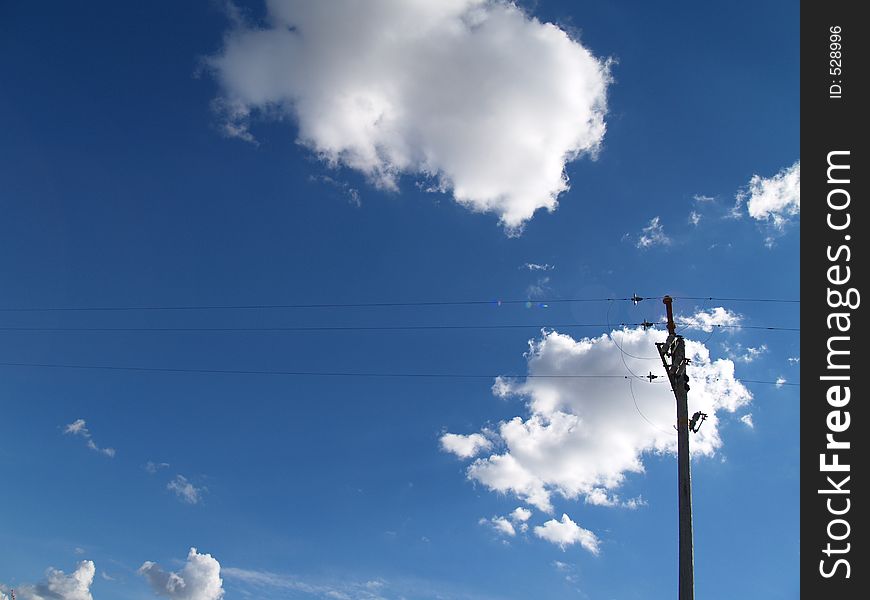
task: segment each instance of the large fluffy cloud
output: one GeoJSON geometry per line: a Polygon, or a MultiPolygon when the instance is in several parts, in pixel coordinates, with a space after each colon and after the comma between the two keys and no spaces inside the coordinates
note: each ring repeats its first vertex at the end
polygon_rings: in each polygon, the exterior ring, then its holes
{"type": "Polygon", "coordinates": [[[267,16],[262,27],[239,22],[226,36],[222,50],[207,61],[222,88],[217,102],[227,134],[253,140],[249,125],[252,117],[295,120],[299,127],[299,141],[329,163],[362,171],[379,187],[395,189],[401,174],[433,179],[435,189],[452,192],[455,200],[473,210],[496,213],[509,231],[516,231],[539,209],[555,210],[558,196],[568,188],[565,162],[598,151],[605,131],[606,94],[610,79],[607,64],[554,24],[540,22],[507,0],[389,0],[312,2],[305,0],[267,0],[267,16]]]}
{"type": "MultiPolygon", "coordinates": [[[[653,344],[666,338],[666,332],[638,329],[617,330],[596,338],[574,339],[568,335],[544,330],[540,338],[532,340],[527,355],[529,377],[522,380],[497,380],[492,392],[502,397],[515,396],[525,398],[527,414],[501,422],[490,436],[498,441],[500,449],[473,461],[467,469],[468,477],[493,490],[512,494],[546,512],[553,512],[552,494],[571,499],[582,497],[594,505],[624,505],[614,493],[630,473],[642,472],[645,452],[676,452],[675,421],[675,401],[653,344]],[[564,377],[580,374],[624,374],[630,378],[564,377]],[[660,376],[653,384],[639,378],[650,371],[660,376]]],[[[722,444],[718,429],[720,411],[732,412],[752,400],[749,391],[735,378],[733,361],[725,359],[712,360],[705,345],[687,339],[688,373],[690,377],[689,412],[702,411],[710,415],[699,432],[691,436],[692,452],[697,455],[712,455],[722,444]]]]}
{"type": "Polygon", "coordinates": [[[783,227],[788,220],[800,213],[800,161],[783,170],[772,177],[766,178],[756,175],[751,178],[748,189],[737,200],[746,202],[749,215],[757,220],[770,221],[777,227],[783,227]]]}
{"type": "MultiPolygon", "coordinates": [[[[95,574],[95,566],[92,561],[86,560],[79,563],[74,571],[68,575],[62,571],[54,568],[49,568],[46,572],[45,581],[33,586],[26,585],[22,587],[16,588],[16,595],[19,600],[94,600],[90,590],[95,574]]],[[[0,598],[6,598],[0,592],[0,598]]]]}
{"type": "Polygon", "coordinates": [[[140,568],[138,572],[146,578],[155,592],[172,600],[219,600],[224,596],[223,582],[220,576],[220,563],[209,554],[199,554],[195,548],[191,548],[188,555],[187,560],[181,572],[166,572],[157,564],[149,561],[144,563],[140,568]]]}

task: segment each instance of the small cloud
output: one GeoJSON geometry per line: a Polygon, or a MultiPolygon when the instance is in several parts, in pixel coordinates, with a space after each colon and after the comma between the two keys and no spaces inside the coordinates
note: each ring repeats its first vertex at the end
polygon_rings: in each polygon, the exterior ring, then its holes
{"type": "Polygon", "coordinates": [[[554,265],[547,264],[529,263],[528,262],[523,265],[519,268],[524,268],[530,271],[550,271],[555,269],[554,265]]]}
{"type": "Polygon", "coordinates": [[[526,290],[527,298],[534,299],[539,299],[549,294],[550,290],[549,284],[550,280],[550,276],[547,276],[538,278],[536,282],[528,286],[526,290]]]}
{"type": "Polygon", "coordinates": [[[716,200],[714,197],[701,194],[697,194],[693,196],[693,200],[697,203],[702,204],[710,203],[714,203],[716,200]]]}
{"type": "Polygon", "coordinates": [[[75,547],[73,552],[77,555],[84,555],[86,552],[83,548],[79,547],[75,547]]]}
{"type": "Polygon", "coordinates": [[[798,356],[796,357],[790,357],[787,359],[789,363],[789,364],[796,365],[800,363],[800,357],[798,356]]]}
{"type": "Polygon", "coordinates": [[[630,499],[622,503],[622,506],[631,510],[634,510],[641,507],[649,505],[640,495],[638,497],[630,499]]]}
{"type": "Polygon", "coordinates": [[[492,526],[494,530],[500,534],[510,537],[514,537],[516,534],[516,530],[512,522],[504,517],[500,516],[497,516],[490,519],[482,518],[479,520],[479,524],[492,526]]]}
{"type": "Polygon", "coordinates": [[[585,495],[585,499],[586,503],[599,506],[605,506],[610,507],[617,506],[619,502],[617,495],[608,495],[604,489],[600,488],[595,488],[585,495]]]}
{"type": "Polygon", "coordinates": [[[326,184],[336,189],[347,198],[349,203],[356,207],[362,207],[361,197],[359,191],[348,183],[326,175],[322,175],[320,176],[312,176],[309,180],[326,184]]]}
{"type": "Polygon", "coordinates": [[[202,494],[208,490],[204,487],[197,487],[183,476],[179,474],[171,481],[167,485],[167,489],[176,494],[176,496],[184,502],[190,504],[198,504],[202,499],[202,494]]]}
{"type": "Polygon", "coordinates": [[[665,234],[659,215],[650,220],[649,224],[642,229],[642,233],[638,238],[636,244],[637,248],[645,249],[655,246],[664,246],[671,245],[673,241],[670,237],[665,234]]]}
{"type": "Polygon", "coordinates": [[[108,448],[101,448],[93,441],[92,436],[86,425],[85,419],[77,419],[77,420],[69,424],[64,427],[64,434],[68,434],[74,436],[81,437],[86,440],[86,446],[90,449],[103,454],[109,457],[114,457],[116,453],[115,449],[107,447],[108,448]]]}
{"type": "Polygon", "coordinates": [[[689,216],[689,221],[692,225],[697,226],[701,220],[702,216],[699,212],[692,210],[689,216]]]}
{"type": "Polygon", "coordinates": [[[103,580],[108,581],[116,581],[116,578],[111,576],[107,573],[105,571],[101,571],[100,575],[103,580]]]}
{"type": "Polygon", "coordinates": [[[722,345],[728,357],[735,361],[748,364],[753,362],[769,351],[768,347],[765,343],[757,347],[745,347],[741,344],[737,343],[733,347],[727,344],[722,345]]]}
{"type": "Polygon", "coordinates": [[[526,508],[522,507],[518,507],[510,513],[511,519],[515,522],[525,522],[529,520],[532,515],[532,511],[526,508]]]}
{"type": "Polygon", "coordinates": [[[528,521],[532,515],[532,511],[523,507],[518,507],[508,515],[510,519],[519,531],[524,533],[529,529],[528,521]]]}
{"type": "Polygon", "coordinates": [[[754,429],[754,424],[753,417],[751,413],[748,413],[740,417],[740,421],[744,423],[745,425],[751,429],[754,429]]]}
{"type": "Polygon", "coordinates": [[[569,571],[573,568],[569,564],[556,560],[553,563],[554,568],[559,571],[569,571]]]}
{"type": "Polygon", "coordinates": [[[740,192],[737,197],[738,207],[745,202],[750,216],[756,220],[769,222],[777,229],[781,230],[794,217],[800,214],[800,160],[791,166],[782,170],[770,178],[765,178],[755,174],[751,179],[748,188],[740,192]]]}
{"type": "Polygon", "coordinates": [[[492,447],[492,442],[483,435],[479,433],[475,433],[468,435],[445,433],[440,439],[442,450],[452,453],[461,458],[472,458],[482,451],[487,450],[492,447]]]}
{"type": "Polygon", "coordinates": [[[782,387],[787,383],[787,379],[781,376],[776,379],[775,385],[778,389],[782,387]]]}
{"type": "Polygon", "coordinates": [[[742,321],[742,316],[723,307],[717,307],[707,310],[700,310],[691,315],[680,315],[676,318],[680,325],[690,329],[700,330],[709,333],[715,328],[727,327],[732,328],[739,326],[742,321]]]}
{"type": "Polygon", "coordinates": [[[622,507],[634,510],[647,504],[642,497],[632,498],[623,502],[617,494],[608,494],[603,488],[595,488],[585,495],[585,500],[587,504],[608,507],[622,507]]]}
{"type": "Polygon", "coordinates": [[[569,546],[578,543],[584,548],[593,554],[598,555],[600,551],[600,541],[594,533],[581,527],[570,519],[567,514],[563,514],[560,522],[554,519],[545,522],[543,526],[535,526],[534,531],[535,535],[560,547],[563,551],[569,546]]]}
{"type": "Polygon", "coordinates": [[[162,462],[160,463],[156,463],[152,461],[148,461],[144,466],[145,471],[152,475],[157,473],[159,470],[170,467],[169,463],[162,462]]]}

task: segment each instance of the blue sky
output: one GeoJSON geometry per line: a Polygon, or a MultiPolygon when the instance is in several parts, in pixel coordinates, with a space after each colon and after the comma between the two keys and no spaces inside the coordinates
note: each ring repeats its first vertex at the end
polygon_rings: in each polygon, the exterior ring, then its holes
{"type": "MultiPolygon", "coordinates": [[[[571,369],[622,374],[656,369],[657,362],[619,355],[619,349],[654,357],[653,334],[614,328],[663,317],[661,294],[675,294],[677,312],[745,326],[684,332],[710,352],[704,368],[728,372],[692,390],[717,411],[693,463],[696,588],[705,598],[793,598],[798,590],[798,387],[745,381],[799,382],[799,333],[751,326],[798,327],[799,304],[679,299],[689,297],[797,299],[799,290],[799,100],[798,3],[575,3],[540,0],[517,12],[504,5],[457,0],[434,10],[384,0],[363,15],[323,12],[305,3],[245,3],[226,9],[213,2],[3,4],[0,8],[0,308],[214,306],[520,299],[525,303],[337,308],[0,312],[0,362],[194,369],[390,373],[526,374],[568,359],[571,369]],[[235,328],[501,324],[529,328],[293,331],[128,331],[133,328],[235,328]],[[361,52],[390,34],[401,41],[378,61],[361,52]],[[656,298],[643,301],[548,303],[544,300],[623,298],[635,293],[656,298]],[[586,335],[594,340],[592,355],[570,354],[586,335]],[[341,103],[353,84],[366,91],[362,102],[341,103]],[[128,328],[123,331],[50,331],[46,328],[128,328]],[[361,151],[368,136],[376,138],[376,157],[361,151]],[[523,156],[517,139],[542,150],[523,156]],[[282,55],[282,43],[305,40],[282,55]],[[571,186],[562,191],[561,164],[571,186]]],[[[637,381],[575,382],[551,389],[515,378],[511,394],[493,395],[493,378],[397,378],[112,371],[0,365],[0,470],[0,584],[29,598],[216,599],[217,562],[225,598],[552,598],[629,599],[674,596],[676,588],[676,461],[668,446],[668,391],[637,381]],[[531,487],[467,470],[496,456],[521,457],[503,423],[553,425],[554,414],[535,404],[548,394],[561,398],[563,413],[600,426],[597,446],[569,440],[523,466],[531,487]],[[631,439],[644,471],[603,463],[616,439],[631,439]],[[461,458],[445,444],[445,432],[483,443],[474,457],[461,458]],[[84,560],[95,564],[90,591],[68,583],[84,560]],[[187,592],[166,588],[170,570],[187,580],[187,592]],[[509,517],[518,506],[531,511],[528,521],[509,517]],[[577,528],[557,529],[565,513],[577,528]]]]}

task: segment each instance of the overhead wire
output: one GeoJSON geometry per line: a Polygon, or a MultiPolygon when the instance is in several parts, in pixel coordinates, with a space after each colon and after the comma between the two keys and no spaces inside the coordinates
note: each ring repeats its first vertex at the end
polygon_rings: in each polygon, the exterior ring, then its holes
{"type": "Polygon", "coordinates": [[[703,300],[727,302],[749,302],[772,303],[800,303],[800,299],[781,299],[759,298],[733,298],[709,296],[705,297],[699,296],[673,296],[674,299],[693,300],[703,300]]]}
{"type": "Polygon", "coordinates": [[[154,367],[108,365],[92,365],[51,363],[0,362],[1,367],[22,367],[64,369],[101,370],[147,372],[222,374],[263,375],[307,376],[320,377],[402,378],[494,379],[498,377],[509,379],[529,378],[534,379],[583,379],[587,378],[628,379],[626,375],[616,374],[503,374],[416,372],[377,372],[355,371],[325,371],[237,369],[195,368],[154,367]]]}
{"type": "MultiPolygon", "coordinates": [[[[410,330],[519,329],[567,328],[588,328],[603,327],[612,328],[612,323],[537,323],[535,324],[511,324],[407,325],[337,326],[274,326],[252,327],[243,326],[229,327],[67,327],[0,326],[0,331],[11,332],[93,332],[97,333],[116,332],[293,332],[316,331],[392,331],[410,330]]],[[[756,329],[774,331],[790,331],[799,332],[800,328],[772,326],[712,325],[712,328],[756,329]]],[[[644,323],[619,323],[624,327],[639,327],[644,323]]],[[[654,323],[655,326],[664,326],[664,323],[654,323]]]]}
{"type": "Polygon", "coordinates": [[[674,431],[669,431],[662,428],[657,425],[650,420],[641,410],[638,405],[637,399],[633,389],[633,381],[629,380],[630,391],[634,405],[634,406],[638,414],[651,426],[660,432],[675,436],[678,434],[674,431]]]}
{"type": "MultiPolygon", "coordinates": [[[[57,306],[35,307],[0,307],[0,312],[10,313],[23,312],[70,312],[155,311],[232,310],[286,309],[353,308],[432,307],[436,306],[509,305],[543,305],[563,303],[618,301],[632,301],[632,297],[601,297],[597,298],[556,298],[539,300],[525,299],[447,300],[360,302],[341,303],[337,302],[315,303],[276,303],[208,305],[204,304],[176,305],[156,305],[120,306],[116,305],[96,306],[57,306]]],[[[740,302],[801,303],[796,299],[744,298],[729,298],[710,296],[675,296],[675,299],[740,302]]],[[[643,297],[647,299],[659,297],[654,295],[643,297]]]]}
{"type": "MultiPolygon", "coordinates": [[[[497,377],[515,379],[578,379],[593,378],[616,379],[632,379],[630,375],[618,374],[503,374],[416,372],[373,372],[280,370],[238,369],[152,367],[116,365],[86,365],[80,364],[12,362],[2,361],[0,367],[50,368],[54,369],[91,370],[209,374],[306,376],[319,377],[402,378],[465,379],[493,379],[497,377]]],[[[799,383],[777,381],[747,380],[740,379],[743,383],[800,386],[799,383]]],[[[636,379],[645,380],[644,376],[636,379]]]]}

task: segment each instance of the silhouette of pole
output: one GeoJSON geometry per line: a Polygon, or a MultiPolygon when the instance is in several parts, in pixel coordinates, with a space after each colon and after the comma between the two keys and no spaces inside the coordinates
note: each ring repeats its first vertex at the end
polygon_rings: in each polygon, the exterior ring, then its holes
{"type": "Polygon", "coordinates": [[[693,417],[693,425],[689,421],[687,399],[689,388],[686,372],[685,341],[683,337],[677,334],[673,317],[672,300],[671,296],[665,296],[662,301],[666,305],[668,338],[665,342],[656,344],[663,364],[667,373],[676,399],[678,444],[678,488],[679,522],[679,600],[694,600],[693,561],[693,546],[689,431],[694,425],[701,413],[693,417]]]}

